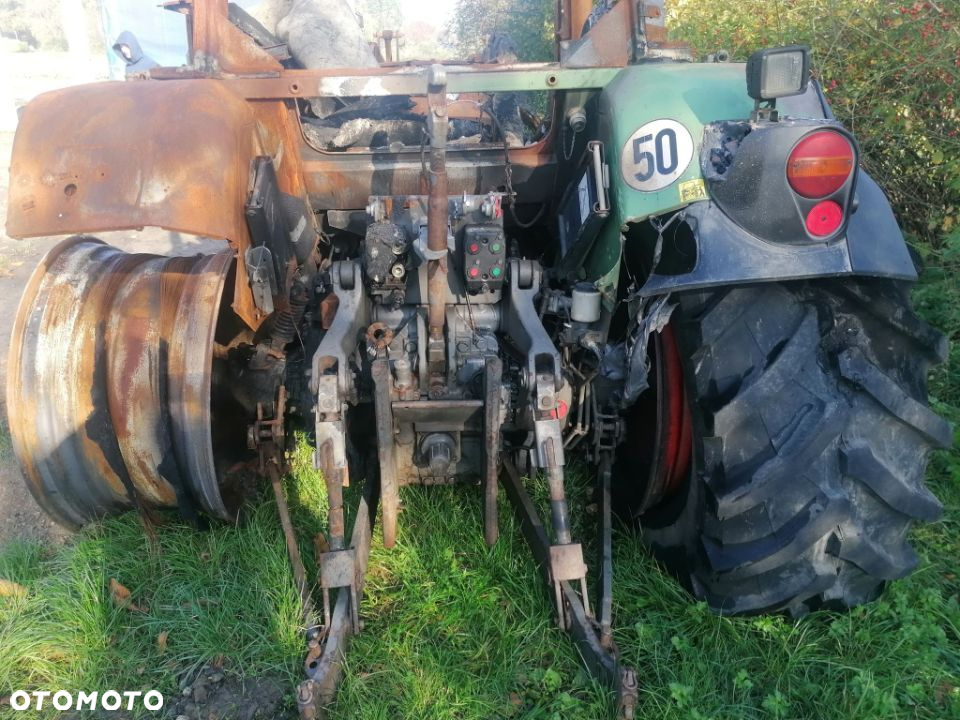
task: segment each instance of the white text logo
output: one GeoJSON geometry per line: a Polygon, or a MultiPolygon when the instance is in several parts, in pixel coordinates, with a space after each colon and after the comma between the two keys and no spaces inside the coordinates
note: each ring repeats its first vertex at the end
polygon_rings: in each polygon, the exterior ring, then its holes
{"type": "Polygon", "coordinates": [[[73,693],[63,690],[55,692],[49,691],[36,691],[28,692],[19,689],[10,696],[9,703],[14,710],[21,711],[33,708],[37,710],[51,707],[59,711],[88,709],[92,710],[99,709],[113,711],[121,709],[132,710],[138,704],[151,711],[162,710],[164,699],[159,691],[126,691],[121,693],[113,690],[92,693],[78,692],[75,698],[73,693]]]}

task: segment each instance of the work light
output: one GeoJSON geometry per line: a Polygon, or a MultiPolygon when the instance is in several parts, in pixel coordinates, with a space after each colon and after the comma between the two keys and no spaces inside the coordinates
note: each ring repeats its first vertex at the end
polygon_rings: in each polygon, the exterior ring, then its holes
{"type": "Polygon", "coordinates": [[[777,48],[770,48],[757,51],[748,58],[746,69],[748,95],[756,101],[773,100],[777,98],[801,94],[806,90],[809,74],[809,49],[803,46],[788,46],[777,48]]]}

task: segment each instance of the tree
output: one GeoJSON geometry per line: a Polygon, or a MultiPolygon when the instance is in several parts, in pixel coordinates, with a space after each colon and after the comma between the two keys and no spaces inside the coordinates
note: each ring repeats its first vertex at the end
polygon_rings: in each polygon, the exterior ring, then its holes
{"type": "Polygon", "coordinates": [[[522,61],[549,61],[554,59],[555,0],[457,0],[453,17],[447,26],[448,41],[459,57],[467,57],[481,52],[490,34],[500,34],[509,36],[518,49],[518,59],[522,61]]]}

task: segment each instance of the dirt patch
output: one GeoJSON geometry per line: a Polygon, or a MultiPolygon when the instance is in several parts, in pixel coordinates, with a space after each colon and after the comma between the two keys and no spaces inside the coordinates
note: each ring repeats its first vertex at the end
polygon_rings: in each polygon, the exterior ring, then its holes
{"type": "Polygon", "coordinates": [[[181,696],[168,705],[167,716],[174,720],[240,720],[295,719],[298,715],[293,705],[293,692],[288,683],[273,675],[255,679],[234,677],[214,667],[205,666],[191,678],[181,684],[181,696]]]}

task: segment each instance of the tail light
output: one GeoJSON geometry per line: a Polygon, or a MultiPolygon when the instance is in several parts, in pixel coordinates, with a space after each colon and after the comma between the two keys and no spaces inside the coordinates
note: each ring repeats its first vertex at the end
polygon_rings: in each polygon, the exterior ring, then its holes
{"type": "Polygon", "coordinates": [[[791,188],[798,194],[808,199],[825,198],[841,189],[853,171],[855,159],[854,148],[848,139],[839,133],[831,131],[819,131],[807,135],[795,146],[788,159],[787,166],[787,178],[791,188]]]}

